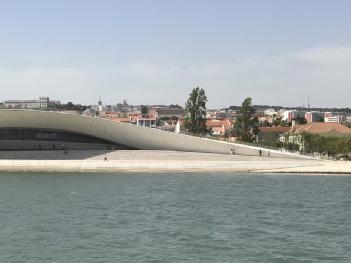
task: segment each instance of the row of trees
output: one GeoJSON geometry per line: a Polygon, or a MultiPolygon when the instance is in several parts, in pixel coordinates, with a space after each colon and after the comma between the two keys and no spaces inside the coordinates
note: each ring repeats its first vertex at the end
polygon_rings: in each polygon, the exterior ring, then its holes
{"type": "Polygon", "coordinates": [[[71,102],[69,102],[65,104],[58,104],[50,105],[49,109],[52,110],[68,110],[81,112],[85,111],[85,110],[90,108],[90,106],[78,104],[75,104],[71,102]]]}
{"type": "Polygon", "coordinates": [[[301,139],[303,146],[302,152],[311,154],[318,153],[323,155],[334,156],[348,156],[351,152],[351,137],[346,137],[326,136],[322,136],[309,133],[301,133],[301,139]]]}
{"type": "MultiPolygon", "coordinates": [[[[209,132],[206,127],[206,108],[207,98],[204,89],[196,87],[191,92],[185,106],[185,128],[188,132],[196,134],[203,134],[209,132]]],[[[254,142],[256,139],[259,132],[259,123],[258,119],[254,115],[255,111],[253,107],[251,98],[246,98],[243,102],[241,107],[239,116],[237,118],[234,126],[230,133],[235,136],[246,142],[254,142]]]]}

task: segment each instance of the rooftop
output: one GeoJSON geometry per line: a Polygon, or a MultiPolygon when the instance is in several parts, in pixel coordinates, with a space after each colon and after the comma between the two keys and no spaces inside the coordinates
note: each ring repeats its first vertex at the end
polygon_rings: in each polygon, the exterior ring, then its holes
{"type": "Polygon", "coordinates": [[[289,131],[291,127],[279,126],[275,126],[273,127],[260,127],[259,126],[260,132],[265,133],[284,133],[289,131]]]}
{"type": "Polygon", "coordinates": [[[338,123],[315,122],[314,122],[303,125],[299,125],[291,128],[289,132],[297,133],[301,133],[306,132],[314,134],[332,135],[341,136],[350,135],[351,137],[351,129],[338,123]]]}

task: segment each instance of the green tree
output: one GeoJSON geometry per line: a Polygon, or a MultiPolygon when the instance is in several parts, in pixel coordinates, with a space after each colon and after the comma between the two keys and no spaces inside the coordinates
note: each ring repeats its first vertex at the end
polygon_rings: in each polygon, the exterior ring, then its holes
{"type": "Polygon", "coordinates": [[[259,123],[258,118],[254,116],[255,112],[255,111],[252,105],[252,99],[249,97],[242,102],[242,105],[240,111],[239,116],[237,116],[233,129],[232,133],[234,136],[238,136],[242,141],[249,142],[253,142],[257,139],[256,138],[259,133],[259,123]]]}
{"type": "Polygon", "coordinates": [[[65,105],[68,110],[73,110],[74,104],[71,102],[69,102],[65,105]]]}
{"type": "Polygon", "coordinates": [[[191,133],[200,134],[207,132],[206,125],[206,106],[207,98],[204,89],[196,87],[191,92],[185,106],[185,129],[191,133]]]}
{"type": "Polygon", "coordinates": [[[347,156],[351,155],[351,138],[348,136],[340,136],[342,137],[334,136],[322,136],[317,134],[305,133],[307,132],[301,134],[302,138],[304,153],[317,153],[325,155],[337,157],[338,156],[347,156]]]}
{"type": "Polygon", "coordinates": [[[303,125],[307,123],[306,119],[304,117],[298,116],[300,117],[297,117],[294,119],[296,124],[301,125],[303,125]]]}
{"type": "Polygon", "coordinates": [[[141,107],[141,114],[143,115],[147,115],[149,112],[149,110],[147,106],[143,105],[141,107]]]}

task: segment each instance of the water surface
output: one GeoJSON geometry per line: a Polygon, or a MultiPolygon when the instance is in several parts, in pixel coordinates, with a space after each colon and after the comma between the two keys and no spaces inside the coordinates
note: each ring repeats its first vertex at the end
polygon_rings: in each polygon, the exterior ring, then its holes
{"type": "Polygon", "coordinates": [[[0,262],[172,262],[351,262],[351,177],[229,174],[107,174],[90,173],[86,174],[30,173],[0,173],[0,262]]]}

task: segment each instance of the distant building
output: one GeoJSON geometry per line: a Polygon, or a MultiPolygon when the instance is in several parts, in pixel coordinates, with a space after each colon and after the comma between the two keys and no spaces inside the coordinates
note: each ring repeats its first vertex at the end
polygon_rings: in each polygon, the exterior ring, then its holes
{"type": "Polygon", "coordinates": [[[306,112],[305,114],[305,118],[307,122],[307,123],[318,122],[323,121],[324,115],[324,113],[315,111],[311,111],[313,112],[306,112]]]}
{"type": "Polygon", "coordinates": [[[263,111],[263,116],[262,114],[260,118],[259,116],[259,121],[261,124],[270,123],[270,124],[273,123],[276,118],[277,118],[278,114],[274,109],[267,109],[263,111]]]}
{"type": "Polygon", "coordinates": [[[56,105],[61,103],[58,101],[51,101],[50,102],[49,97],[41,97],[37,100],[6,100],[4,103],[4,107],[10,109],[45,109],[56,104],[56,105]]]}
{"type": "Polygon", "coordinates": [[[305,132],[313,134],[325,135],[334,136],[350,136],[351,134],[351,128],[349,128],[338,123],[334,123],[332,122],[328,123],[324,122],[317,122],[313,123],[309,123],[304,125],[297,125],[291,128],[289,132],[289,133],[294,134],[300,134],[305,132]]]}
{"type": "Polygon", "coordinates": [[[140,111],[134,112],[111,112],[107,111],[102,114],[101,117],[106,118],[112,121],[119,122],[130,123],[139,126],[154,128],[156,127],[157,121],[157,113],[155,110],[151,109],[148,114],[143,114],[142,115],[140,111]]]}
{"type": "Polygon", "coordinates": [[[270,116],[277,115],[277,113],[274,109],[270,108],[265,110],[264,111],[264,115],[269,115],[270,116]]]}
{"type": "Polygon", "coordinates": [[[324,118],[324,122],[335,123],[340,123],[341,121],[341,120],[340,116],[329,116],[331,117],[326,117],[324,118]]]}
{"type": "Polygon", "coordinates": [[[222,136],[229,132],[232,127],[232,123],[229,119],[219,120],[215,119],[211,119],[206,121],[206,128],[211,131],[213,135],[222,136]]]}
{"type": "Polygon", "coordinates": [[[143,117],[138,117],[137,120],[137,126],[148,127],[152,128],[156,128],[156,118],[150,118],[147,116],[141,116],[143,117]]]}
{"type": "Polygon", "coordinates": [[[206,113],[206,118],[209,119],[216,119],[219,112],[218,110],[207,110],[206,113]]]}
{"type": "Polygon", "coordinates": [[[276,126],[274,127],[259,127],[260,132],[258,136],[258,140],[261,142],[270,141],[282,141],[281,137],[282,138],[284,138],[284,134],[290,130],[290,127],[280,126],[276,126]]]}
{"type": "Polygon", "coordinates": [[[333,116],[331,112],[324,112],[324,118],[328,118],[333,116]]]}
{"type": "Polygon", "coordinates": [[[289,122],[293,122],[291,121],[298,118],[305,118],[305,112],[303,111],[291,110],[287,110],[282,112],[282,120],[289,122]]]}
{"type": "Polygon", "coordinates": [[[155,109],[150,109],[148,112],[148,114],[143,114],[139,113],[139,114],[137,117],[136,122],[137,126],[141,126],[145,127],[156,128],[157,122],[157,113],[155,109]]]}
{"type": "Polygon", "coordinates": [[[105,108],[106,111],[112,111],[113,110],[112,107],[113,109],[112,105],[106,105],[105,108]]]}
{"type": "Polygon", "coordinates": [[[48,108],[49,104],[49,97],[39,97],[39,108],[48,108]]]}
{"type": "Polygon", "coordinates": [[[292,143],[297,144],[300,146],[300,151],[304,149],[304,146],[302,138],[302,134],[305,133],[315,134],[323,136],[351,136],[351,128],[349,128],[338,123],[328,122],[330,123],[324,122],[312,122],[314,123],[310,123],[303,125],[298,125],[291,127],[291,128],[288,133],[288,142],[292,143]]]}
{"type": "Polygon", "coordinates": [[[168,117],[169,118],[175,117],[176,118],[180,118],[184,116],[184,109],[176,108],[164,107],[166,108],[157,108],[155,109],[157,113],[158,118],[168,117]]]}

